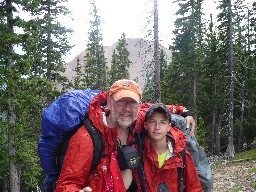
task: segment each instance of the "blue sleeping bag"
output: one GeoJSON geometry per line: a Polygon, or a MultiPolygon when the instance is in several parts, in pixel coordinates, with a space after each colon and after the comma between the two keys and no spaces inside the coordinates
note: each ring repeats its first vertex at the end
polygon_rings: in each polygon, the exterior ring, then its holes
{"type": "Polygon", "coordinates": [[[45,186],[46,190],[50,191],[49,189],[52,182],[56,182],[59,176],[60,172],[57,167],[56,162],[56,157],[61,144],[66,136],[67,132],[71,131],[78,127],[87,114],[90,104],[92,100],[101,90],[75,90],[66,93],[62,95],[58,98],[47,108],[43,111],[42,124],[42,134],[38,142],[38,152],[40,159],[42,169],[45,174],[47,174],[47,178],[45,180],[45,186]]]}

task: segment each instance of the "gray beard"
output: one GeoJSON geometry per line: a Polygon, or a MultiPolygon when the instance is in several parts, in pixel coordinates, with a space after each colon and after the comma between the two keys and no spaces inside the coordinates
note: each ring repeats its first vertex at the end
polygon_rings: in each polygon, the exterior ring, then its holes
{"type": "MultiPolygon", "coordinates": [[[[120,119],[116,116],[115,109],[114,111],[113,106],[111,110],[112,111],[110,111],[114,125],[115,125],[115,127],[123,129],[126,129],[130,127],[135,120],[133,120],[133,119],[129,121],[124,121],[126,122],[119,120],[120,119]]],[[[132,119],[132,116],[131,117],[132,119]]]]}
{"type": "Polygon", "coordinates": [[[114,120],[115,127],[123,129],[125,129],[129,128],[132,124],[132,122],[128,121],[130,122],[126,122],[120,121],[116,118],[114,120]]]}

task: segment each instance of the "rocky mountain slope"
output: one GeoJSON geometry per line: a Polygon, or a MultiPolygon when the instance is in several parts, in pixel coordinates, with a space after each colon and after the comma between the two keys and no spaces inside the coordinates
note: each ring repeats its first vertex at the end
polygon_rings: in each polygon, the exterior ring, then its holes
{"type": "MultiPolygon", "coordinates": [[[[128,49],[130,53],[129,58],[132,63],[129,69],[130,79],[134,79],[135,80],[140,84],[142,88],[145,86],[146,80],[146,69],[147,67],[153,60],[154,45],[152,41],[150,41],[138,38],[126,38],[127,45],[127,49],[128,49]]],[[[75,57],[72,61],[68,62],[66,67],[65,76],[72,80],[75,75],[74,71],[72,70],[76,67],[77,59],[78,57],[80,61],[84,61],[85,51],[83,51],[75,57]]],[[[113,52],[117,45],[117,42],[110,46],[104,46],[105,56],[107,60],[107,66],[110,67],[111,65],[111,60],[113,52]]],[[[166,55],[166,58],[168,62],[171,60],[171,51],[166,48],[161,46],[161,49],[163,49],[166,55]]]]}

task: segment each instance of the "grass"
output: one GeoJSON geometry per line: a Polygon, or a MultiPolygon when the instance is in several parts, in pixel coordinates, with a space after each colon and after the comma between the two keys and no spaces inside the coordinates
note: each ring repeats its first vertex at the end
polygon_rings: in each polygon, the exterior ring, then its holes
{"type": "Polygon", "coordinates": [[[256,189],[256,182],[253,182],[249,185],[254,189],[256,189]]]}
{"type": "MultiPolygon", "coordinates": [[[[251,150],[243,152],[242,152],[236,155],[235,155],[234,159],[236,160],[243,159],[256,159],[256,148],[251,150]]],[[[256,182],[252,182],[251,184],[250,182],[250,186],[254,189],[256,189],[256,182]]],[[[253,167],[253,168],[249,170],[249,172],[254,173],[256,173],[256,167],[253,167]]],[[[234,192],[238,191],[237,190],[236,187],[233,191],[234,192]]]]}
{"type": "Polygon", "coordinates": [[[240,192],[241,191],[241,187],[240,184],[237,184],[233,187],[232,192],[240,192]]]}
{"type": "Polygon", "coordinates": [[[253,167],[250,171],[250,173],[256,173],[256,167],[253,167]]]}
{"type": "Polygon", "coordinates": [[[234,160],[245,159],[256,159],[256,148],[251,150],[243,152],[242,152],[238,154],[235,155],[234,160]]]}

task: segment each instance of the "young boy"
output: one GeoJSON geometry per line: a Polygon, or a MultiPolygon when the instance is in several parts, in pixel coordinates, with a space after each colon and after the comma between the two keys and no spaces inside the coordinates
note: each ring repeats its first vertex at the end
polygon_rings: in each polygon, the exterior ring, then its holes
{"type": "Polygon", "coordinates": [[[188,152],[185,152],[186,140],[185,134],[181,130],[170,127],[171,115],[169,109],[164,105],[160,103],[155,103],[146,111],[144,126],[147,133],[144,139],[142,156],[144,168],[146,183],[139,179],[137,170],[133,173],[139,187],[138,191],[146,191],[150,192],[165,191],[165,192],[172,191],[178,192],[183,190],[187,192],[201,192],[202,188],[193,161],[188,152]],[[182,151],[184,155],[182,156],[182,151]]]}

